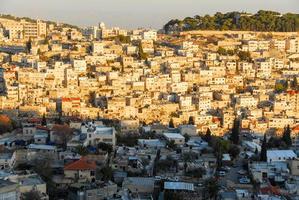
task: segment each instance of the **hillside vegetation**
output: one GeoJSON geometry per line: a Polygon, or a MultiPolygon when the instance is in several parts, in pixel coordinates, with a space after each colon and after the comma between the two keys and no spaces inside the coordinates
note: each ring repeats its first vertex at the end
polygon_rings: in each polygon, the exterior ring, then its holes
{"type": "Polygon", "coordinates": [[[234,12],[222,13],[218,12],[214,15],[209,15],[201,16],[197,15],[194,17],[187,17],[182,20],[175,19],[171,20],[163,27],[166,32],[178,31],[201,30],[225,30],[248,31],[253,31],[276,32],[292,32],[299,31],[299,14],[295,14],[291,13],[281,14],[277,12],[260,10],[255,14],[244,13],[238,12],[234,12]]]}

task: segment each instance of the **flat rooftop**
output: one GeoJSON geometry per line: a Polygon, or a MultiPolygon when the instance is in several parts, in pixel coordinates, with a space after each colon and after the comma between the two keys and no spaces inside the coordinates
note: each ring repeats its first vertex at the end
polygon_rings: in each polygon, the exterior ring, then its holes
{"type": "Polygon", "coordinates": [[[163,135],[168,138],[171,139],[185,139],[184,136],[180,135],[182,134],[176,133],[164,133],[163,135]]]}
{"type": "Polygon", "coordinates": [[[183,190],[194,191],[194,187],[193,183],[177,182],[164,182],[164,189],[173,190],[183,190]]]}
{"type": "Polygon", "coordinates": [[[293,150],[267,150],[267,157],[270,158],[270,157],[275,158],[279,157],[284,158],[282,157],[289,158],[293,158],[291,157],[297,158],[297,156],[293,150]]]}

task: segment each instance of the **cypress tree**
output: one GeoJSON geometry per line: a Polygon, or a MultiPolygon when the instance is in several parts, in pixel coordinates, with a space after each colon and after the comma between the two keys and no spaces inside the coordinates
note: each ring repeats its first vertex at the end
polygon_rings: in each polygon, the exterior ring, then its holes
{"type": "Polygon", "coordinates": [[[174,128],[174,123],[172,117],[169,122],[169,128],[174,128]]]}
{"type": "Polygon", "coordinates": [[[42,126],[46,126],[47,124],[46,118],[44,113],[43,115],[42,120],[42,126]]]}
{"type": "Polygon", "coordinates": [[[234,121],[233,128],[232,128],[230,140],[234,143],[232,144],[236,144],[236,146],[239,142],[240,128],[240,123],[238,119],[235,119],[234,121]]]}
{"type": "Polygon", "coordinates": [[[207,130],[204,138],[206,142],[210,143],[212,138],[210,129],[208,128],[207,130]]]}
{"type": "Polygon", "coordinates": [[[282,139],[289,148],[292,144],[291,133],[291,132],[289,124],[284,130],[283,134],[282,139]]]}
{"type": "Polygon", "coordinates": [[[267,161],[267,140],[266,135],[265,133],[264,138],[262,142],[261,150],[260,159],[262,161],[267,161]]]}
{"type": "Polygon", "coordinates": [[[188,122],[189,120],[188,124],[190,125],[194,125],[195,124],[193,116],[190,116],[188,122]]]}

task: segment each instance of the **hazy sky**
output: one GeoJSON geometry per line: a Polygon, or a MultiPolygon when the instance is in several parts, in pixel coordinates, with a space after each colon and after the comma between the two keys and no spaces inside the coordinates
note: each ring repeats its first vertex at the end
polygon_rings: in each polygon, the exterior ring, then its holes
{"type": "Polygon", "coordinates": [[[126,28],[132,28],[145,27],[160,28],[172,18],[182,18],[189,16],[208,14],[213,14],[218,11],[224,12],[229,11],[243,11],[254,12],[261,9],[275,10],[281,12],[295,12],[299,13],[299,0],[0,0],[0,13],[7,14],[11,14],[19,16],[27,16],[29,17],[70,23],[81,26],[97,25],[101,20],[108,26],[118,26],[126,28]]]}

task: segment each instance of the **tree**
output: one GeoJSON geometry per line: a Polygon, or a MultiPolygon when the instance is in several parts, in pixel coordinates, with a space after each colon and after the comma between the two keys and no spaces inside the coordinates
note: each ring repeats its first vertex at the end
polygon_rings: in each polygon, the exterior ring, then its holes
{"type": "Polygon", "coordinates": [[[174,160],[171,156],[167,156],[166,159],[160,160],[157,161],[157,170],[159,171],[168,172],[172,169],[176,167],[177,163],[176,160],[174,160]]]}
{"type": "Polygon", "coordinates": [[[130,43],[131,39],[130,41],[130,36],[118,35],[115,39],[122,43],[130,43]]]}
{"type": "Polygon", "coordinates": [[[103,167],[100,171],[100,174],[103,181],[107,181],[111,180],[113,175],[113,171],[111,167],[107,166],[103,167]]]}
{"type": "Polygon", "coordinates": [[[255,151],[255,155],[258,156],[258,149],[256,147],[255,151]]]}
{"type": "Polygon", "coordinates": [[[290,126],[288,125],[284,130],[282,137],[282,139],[289,148],[292,144],[291,133],[291,131],[290,126]]]}
{"type": "Polygon", "coordinates": [[[294,77],[292,83],[292,88],[293,90],[297,90],[298,88],[298,82],[297,77],[294,77]]]}
{"type": "Polygon", "coordinates": [[[231,131],[231,134],[230,139],[232,142],[232,143],[237,145],[239,143],[240,127],[240,121],[237,119],[235,119],[234,122],[233,127],[231,131]]]}
{"type": "Polygon", "coordinates": [[[240,51],[238,54],[239,59],[242,61],[251,62],[252,60],[250,53],[251,52],[244,51],[240,51]]]}
{"type": "Polygon", "coordinates": [[[201,16],[197,15],[194,17],[187,17],[182,20],[174,19],[170,20],[166,25],[165,23],[164,30],[167,32],[177,31],[196,30],[233,30],[250,31],[254,31],[275,32],[273,31],[283,32],[298,31],[299,29],[298,20],[299,22],[299,15],[290,13],[282,14],[277,12],[261,10],[256,13],[249,16],[248,15],[244,15],[240,12],[232,12],[222,13],[218,12],[214,15],[209,15],[201,16]]]}
{"type": "Polygon", "coordinates": [[[47,125],[47,121],[44,113],[42,119],[42,124],[41,122],[42,126],[46,126],[47,125]]]}
{"type": "Polygon", "coordinates": [[[211,132],[209,128],[208,128],[204,137],[204,140],[210,144],[210,143],[212,139],[211,132]]]}
{"type": "Polygon", "coordinates": [[[99,142],[97,146],[98,148],[99,149],[100,149],[104,151],[108,152],[109,155],[113,150],[113,149],[112,145],[102,142],[100,142],[100,144],[99,142]]]}
{"type": "Polygon", "coordinates": [[[141,42],[139,43],[138,52],[139,58],[142,60],[146,60],[148,57],[147,53],[144,53],[143,48],[141,42]]]}
{"type": "Polygon", "coordinates": [[[55,124],[63,124],[61,117],[62,117],[62,112],[59,112],[58,114],[58,118],[55,118],[55,124]]]}
{"type": "Polygon", "coordinates": [[[197,155],[195,152],[189,151],[191,152],[187,152],[183,153],[182,158],[184,161],[185,162],[191,162],[195,160],[195,158],[196,160],[198,156],[197,155]]]}
{"type": "Polygon", "coordinates": [[[117,145],[121,145],[133,147],[133,146],[137,145],[139,137],[137,135],[133,134],[124,134],[126,135],[120,134],[116,134],[117,141],[117,145]]]}
{"type": "Polygon", "coordinates": [[[188,122],[189,125],[195,125],[194,118],[193,116],[190,116],[188,122]]]}
{"type": "Polygon", "coordinates": [[[287,146],[285,142],[286,141],[284,141],[279,137],[272,137],[268,140],[267,145],[267,147],[268,149],[273,148],[283,149],[287,148],[287,146]]]}
{"type": "Polygon", "coordinates": [[[285,85],[281,83],[276,83],[275,86],[275,91],[278,93],[280,93],[286,90],[285,85]]]}
{"type": "Polygon", "coordinates": [[[32,46],[31,42],[32,43],[31,38],[30,37],[29,39],[26,43],[26,49],[27,53],[30,53],[32,46]]]}
{"type": "Polygon", "coordinates": [[[260,160],[263,161],[267,161],[267,141],[266,134],[265,134],[263,139],[261,149],[260,160]]]}
{"type": "Polygon", "coordinates": [[[204,195],[205,199],[211,199],[215,198],[218,192],[219,188],[218,181],[214,178],[209,178],[211,179],[207,179],[204,183],[204,195]]]}
{"type": "Polygon", "coordinates": [[[55,142],[61,144],[59,145],[64,145],[62,146],[66,147],[67,143],[71,138],[73,133],[73,129],[72,129],[66,124],[63,125],[55,124],[52,129],[53,133],[58,138],[60,138],[55,141],[55,142]]]}
{"type": "Polygon", "coordinates": [[[88,147],[86,147],[82,145],[78,145],[76,148],[76,151],[79,155],[84,156],[88,154],[89,152],[87,148],[88,147]]]}
{"type": "Polygon", "coordinates": [[[227,53],[226,49],[222,48],[224,47],[219,47],[217,51],[218,54],[223,55],[227,55],[227,53]]]}
{"type": "Polygon", "coordinates": [[[32,163],[29,163],[33,166],[33,170],[39,175],[46,181],[50,181],[52,177],[53,173],[51,165],[52,165],[53,161],[53,157],[51,157],[50,155],[43,158],[42,159],[38,158],[32,161],[32,163]]]}
{"type": "Polygon", "coordinates": [[[228,153],[233,157],[231,158],[235,158],[239,155],[240,151],[239,147],[236,145],[230,145],[230,147],[228,151],[228,153]]]}
{"type": "Polygon", "coordinates": [[[185,139],[186,144],[190,139],[190,136],[186,133],[183,135],[185,139]]]}
{"type": "Polygon", "coordinates": [[[198,168],[197,168],[190,170],[186,171],[185,174],[186,176],[190,176],[196,178],[202,178],[202,177],[206,172],[206,170],[204,168],[200,167],[198,168]]]}
{"type": "Polygon", "coordinates": [[[9,117],[9,116],[2,114],[0,114],[0,134],[1,134],[11,131],[13,128],[12,121],[9,117]]]}
{"type": "Polygon", "coordinates": [[[172,117],[169,122],[169,128],[174,128],[174,123],[172,117]]]}
{"type": "Polygon", "coordinates": [[[40,200],[41,198],[41,197],[38,191],[34,190],[31,190],[31,191],[23,193],[21,197],[21,200],[40,200]]]}
{"type": "Polygon", "coordinates": [[[169,141],[167,143],[167,147],[174,150],[175,148],[176,150],[177,145],[176,145],[174,140],[169,141]]]}

